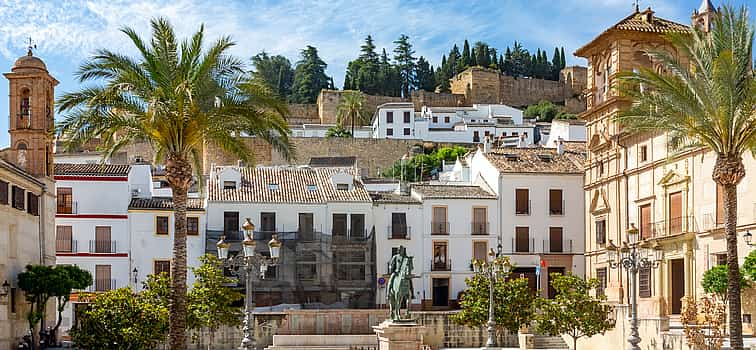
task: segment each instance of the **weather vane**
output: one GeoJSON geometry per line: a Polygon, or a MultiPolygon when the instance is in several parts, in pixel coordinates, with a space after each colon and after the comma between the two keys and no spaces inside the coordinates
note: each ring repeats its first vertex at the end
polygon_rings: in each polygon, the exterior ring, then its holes
{"type": "Polygon", "coordinates": [[[639,4],[639,0],[635,0],[634,3],[634,5],[636,12],[639,12],[640,9],[639,4]]]}
{"type": "Polygon", "coordinates": [[[28,55],[31,56],[33,52],[32,51],[32,50],[37,48],[36,44],[34,44],[31,36],[29,36],[28,39],[28,55]]]}

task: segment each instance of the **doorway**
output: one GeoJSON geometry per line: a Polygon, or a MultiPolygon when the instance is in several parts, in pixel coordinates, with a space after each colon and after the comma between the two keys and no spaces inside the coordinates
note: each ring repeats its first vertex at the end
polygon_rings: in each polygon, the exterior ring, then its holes
{"type": "Polygon", "coordinates": [[[432,306],[449,306],[449,278],[432,278],[432,306]]]}
{"type": "Polygon", "coordinates": [[[675,259],[670,261],[671,293],[671,314],[678,315],[681,313],[682,303],[681,299],[685,294],[685,280],[684,259],[675,259]]]}

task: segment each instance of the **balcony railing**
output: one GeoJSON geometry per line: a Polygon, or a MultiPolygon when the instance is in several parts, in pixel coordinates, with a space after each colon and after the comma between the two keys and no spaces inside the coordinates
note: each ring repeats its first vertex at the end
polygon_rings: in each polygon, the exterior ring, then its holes
{"type": "Polygon", "coordinates": [[[547,240],[549,239],[543,241],[543,253],[573,253],[573,240],[547,240]]]}
{"type": "Polygon", "coordinates": [[[332,238],[334,243],[346,243],[363,242],[367,241],[367,230],[348,230],[347,232],[337,231],[332,231],[332,238]]]}
{"type": "Polygon", "coordinates": [[[523,241],[520,241],[518,245],[518,239],[514,238],[512,240],[512,252],[515,253],[535,253],[535,243],[534,245],[535,240],[532,238],[528,238],[527,242],[523,241]]]}
{"type": "Polygon", "coordinates": [[[65,253],[71,253],[76,252],[78,251],[77,246],[78,245],[76,240],[66,239],[56,239],[56,252],[65,253]]]}
{"type": "Polygon", "coordinates": [[[487,235],[490,233],[489,230],[489,223],[487,222],[472,222],[471,225],[471,234],[474,235],[487,235]]]}
{"type": "Polygon", "coordinates": [[[409,240],[411,235],[411,227],[404,225],[396,225],[392,226],[387,226],[387,233],[388,239],[392,239],[409,240]]]}
{"type": "Polygon", "coordinates": [[[531,211],[531,202],[529,199],[527,202],[527,206],[525,206],[525,203],[521,204],[519,203],[515,203],[515,214],[518,215],[530,215],[531,211]]]}
{"type": "Polygon", "coordinates": [[[117,289],[117,284],[115,279],[95,279],[94,283],[93,285],[89,287],[90,291],[97,292],[104,292],[117,289]]]}
{"type": "Polygon", "coordinates": [[[58,205],[56,211],[57,214],[78,214],[78,203],[77,201],[73,201],[71,206],[64,206],[58,205]]]}
{"type": "Polygon", "coordinates": [[[117,253],[116,246],[116,241],[108,240],[89,240],[89,253],[117,253]]]}
{"type": "Polygon", "coordinates": [[[449,233],[449,223],[447,222],[435,222],[435,221],[431,223],[431,235],[448,235],[449,233]]]}
{"type": "Polygon", "coordinates": [[[671,236],[691,232],[698,232],[699,229],[694,216],[685,216],[683,217],[679,217],[657,222],[650,225],[650,229],[651,237],[644,237],[646,238],[671,236]]]}
{"type": "Polygon", "coordinates": [[[565,207],[565,203],[563,199],[561,202],[561,205],[557,207],[551,207],[551,205],[549,203],[550,207],[549,210],[549,214],[553,216],[560,216],[564,215],[565,207]]]}
{"type": "Polygon", "coordinates": [[[431,271],[451,271],[452,266],[451,261],[451,259],[447,257],[444,257],[440,259],[436,258],[432,258],[430,261],[431,271]]]}

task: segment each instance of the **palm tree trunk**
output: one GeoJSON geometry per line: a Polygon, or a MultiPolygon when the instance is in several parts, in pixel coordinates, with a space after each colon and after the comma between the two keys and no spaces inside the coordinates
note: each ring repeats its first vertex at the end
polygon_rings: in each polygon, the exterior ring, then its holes
{"type": "Polygon", "coordinates": [[[186,350],[187,287],[187,259],[186,236],[186,219],[187,193],[192,181],[192,167],[186,157],[172,155],[168,157],[166,168],[166,178],[171,186],[174,206],[173,263],[171,267],[171,297],[169,321],[169,349],[174,350],[186,350]]]}
{"type": "Polygon", "coordinates": [[[745,175],[745,169],[741,158],[719,155],[714,168],[713,177],[714,181],[723,186],[724,194],[724,208],[725,222],[724,227],[727,251],[728,277],[727,298],[729,309],[730,348],[734,350],[743,350],[740,284],[741,277],[738,263],[737,238],[737,185],[745,175]]]}

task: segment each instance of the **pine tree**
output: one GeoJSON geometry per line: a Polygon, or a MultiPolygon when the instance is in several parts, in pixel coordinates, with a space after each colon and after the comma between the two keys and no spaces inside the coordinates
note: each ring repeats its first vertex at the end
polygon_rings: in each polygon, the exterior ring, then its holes
{"type": "Polygon", "coordinates": [[[417,88],[423,90],[431,92],[435,91],[435,80],[433,72],[433,67],[429,63],[423,56],[420,56],[417,62],[416,74],[417,84],[417,88]]]}
{"type": "Polygon", "coordinates": [[[505,73],[507,69],[505,60],[503,55],[499,55],[499,57],[498,68],[500,72],[505,73]]]}
{"type": "Polygon", "coordinates": [[[325,69],[327,65],[318,55],[316,47],[308,46],[301,51],[301,58],[297,65],[295,70],[292,91],[291,102],[296,103],[314,103],[321,90],[330,87],[329,81],[330,79],[325,73],[325,69]]]}
{"type": "Polygon", "coordinates": [[[294,76],[294,71],[289,60],[283,56],[277,55],[271,56],[264,51],[252,57],[252,62],[254,69],[251,73],[254,79],[262,82],[281,97],[286,98],[290,95],[294,76]]]}
{"type": "Polygon", "coordinates": [[[483,67],[488,67],[489,63],[490,54],[488,49],[488,45],[482,42],[478,41],[474,45],[474,49],[473,49],[476,65],[483,67]]]}
{"type": "Polygon", "coordinates": [[[380,57],[379,66],[379,87],[380,95],[389,96],[400,96],[401,92],[400,83],[397,72],[396,67],[392,65],[384,48],[380,57]]]}
{"type": "Polygon", "coordinates": [[[394,58],[399,75],[401,84],[401,96],[405,97],[409,97],[411,91],[415,89],[416,85],[415,68],[416,70],[416,58],[412,55],[415,53],[409,40],[409,37],[403,34],[394,42],[397,46],[394,50],[394,58]]]}
{"type": "Polygon", "coordinates": [[[489,62],[490,62],[489,66],[490,68],[499,69],[498,58],[498,53],[496,49],[494,48],[490,48],[489,51],[489,62]]]}

